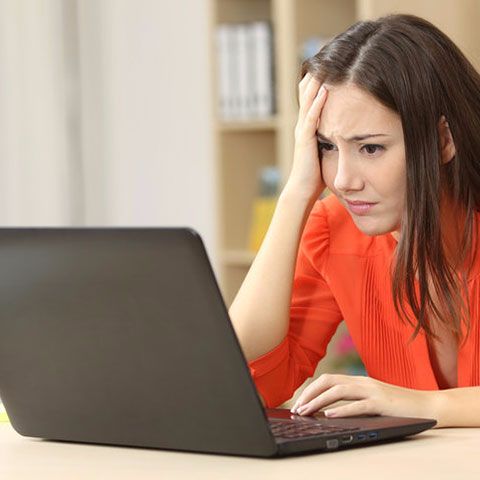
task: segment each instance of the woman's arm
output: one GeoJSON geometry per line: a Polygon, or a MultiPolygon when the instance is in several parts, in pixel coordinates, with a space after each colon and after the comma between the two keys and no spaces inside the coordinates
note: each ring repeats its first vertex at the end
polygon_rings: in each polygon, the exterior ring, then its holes
{"type": "Polygon", "coordinates": [[[480,427],[480,387],[465,387],[442,390],[415,390],[385,383],[370,377],[335,374],[324,374],[304,389],[291,411],[300,415],[309,415],[321,409],[327,408],[324,412],[327,417],[345,417],[361,415],[381,415],[426,418],[438,420],[435,428],[454,427],[480,427]],[[329,407],[337,402],[351,400],[351,402],[344,405],[329,407]]]}
{"type": "Polygon", "coordinates": [[[480,386],[465,387],[436,391],[434,392],[438,423],[436,428],[447,427],[480,427],[480,386]]]}
{"type": "Polygon", "coordinates": [[[301,235],[314,202],[287,186],[280,196],[270,226],[259,251],[254,260],[229,310],[230,317],[248,362],[255,359],[277,346],[285,338],[288,328],[290,303],[295,265],[301,235]]]}
{"type": "Polygon", "coordinates": [[[320,114],[326,98],[326,90],[308,73],[299,84],[300,107],[298,120],[295,129],[295,149],[292,169],[287,183],[279,198],[270,226],[262,244],[229,310],[230,317],[247,361],[253,360],[271,350],[282,342],[288,331],[289,311],[296,260],[300,239],[311,209],[325,187],[321,172],[316,132],[320,114]]]}

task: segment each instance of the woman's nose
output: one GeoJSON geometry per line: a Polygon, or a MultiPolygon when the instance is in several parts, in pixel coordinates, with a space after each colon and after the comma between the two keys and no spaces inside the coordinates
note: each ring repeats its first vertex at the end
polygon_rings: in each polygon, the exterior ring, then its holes
{"type": "Polygon", "coordinates": [[[355,160],[351,158],[346,154],[339,153],[337,163],[337,168],[334,183],[334,187],[337,191],[342,192],[355,191],[363,189],[364,183],[360,172],[355,164],[355,160]]]}

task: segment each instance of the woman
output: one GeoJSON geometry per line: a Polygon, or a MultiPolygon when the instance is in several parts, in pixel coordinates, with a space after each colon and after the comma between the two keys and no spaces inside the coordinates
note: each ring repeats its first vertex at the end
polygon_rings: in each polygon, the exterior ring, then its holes
{"type": "Polygon", "coordinates": [[[364,414],[436,418],[438,426],[480,426],[480,262],[475,254],[480,218],[480,76],[451,40],[429,22],[411,15],[390,15],[374,21],[357,22],[303,63],[299,88],[299,114],[295,132],[295,149],[292,170],[281,194],[269,230],[229,312],[264,405],[274,407],[289,399],[304,380],[312,375],[340,321],[345,320],[369,377],[324,374],[304,389],[291,411],[300,415],[309,415],[339,400],[351,401],[324,414],[339,417],[364,414]],[[326,186],[332,194],[318,200],[326,186]]]}

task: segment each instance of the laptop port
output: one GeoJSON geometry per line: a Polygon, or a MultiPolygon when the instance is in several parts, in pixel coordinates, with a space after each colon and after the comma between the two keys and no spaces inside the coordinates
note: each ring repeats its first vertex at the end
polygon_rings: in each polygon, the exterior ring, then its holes
{"type": "Polygon", "coordinates": [[[344,444],[351,443],[353,439],[353,436],[351,435],[346,435],[341,438],[341,442],[344,444]]]}
{"type": "Polygon", "coordinates": [[[357,437],[358,440],[361,441],[365,440],[367,437],[367,435],[365,434],[358,434],[357,437]]]}
{"type": "Polygon", "coordinates": [[[376,438],[378,437],[378,433],[376,432],[369,432],[368,435],[368,437],[374,439],[372,438],[376,438]]]}
{"type": "Polygon", "coordinates": [[[339,443],[337,439],[330,439],[326,441],[326,445],[328,449],[333,449],[337,448],[339,443]]]}

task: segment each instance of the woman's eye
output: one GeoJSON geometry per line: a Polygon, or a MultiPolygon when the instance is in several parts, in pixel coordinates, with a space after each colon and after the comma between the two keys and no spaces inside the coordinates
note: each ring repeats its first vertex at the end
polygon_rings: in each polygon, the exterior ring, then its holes
{"type": "Polygon", "coordinates": [[[329,151],[333,150],[334,146],[334,145],[328,143],[320,142],[319,143],[319,148],[324,151],[329,151]]]}
{"type": "Polygon", "coordinates": [[[361,149],[365,149],[366,153],[370,155],[374,155],[378,151],[384,150],[384,147],[380,145],[371,144],[368,144],[361,147],[363,148],[361,149]]]}
{"type": "MultiPolygon", "coordinates": [[[[360,150],[364,150],[367,154],[368,155],[374,155],[380,151],[385,150],[385,147],[381,145],[373,144],[367,144],[362,146],[360,150]]],[[[322,142],[318,142],[319,147],[321,151],[326,152],[330,152],[336,149],[335,145],[328,143],[322,142]]]]}

